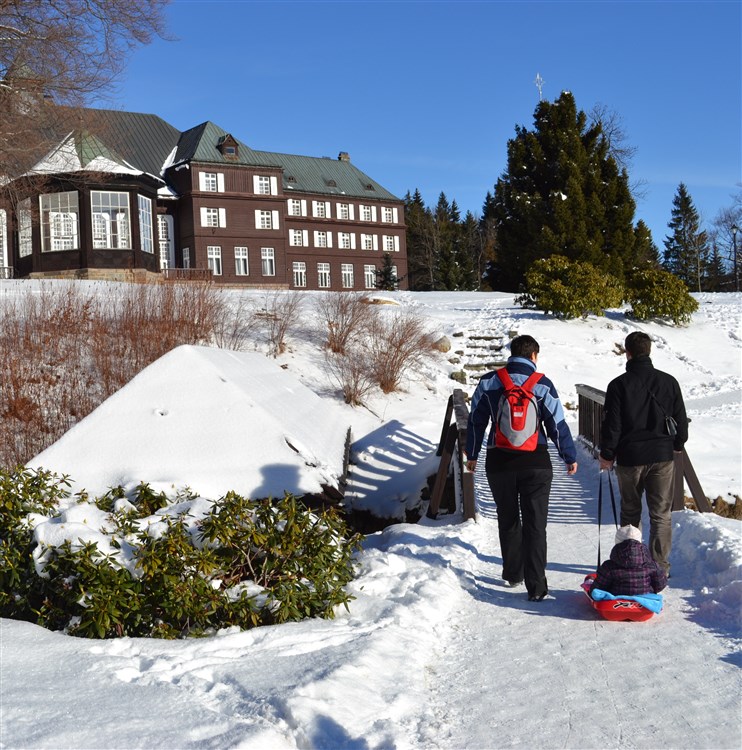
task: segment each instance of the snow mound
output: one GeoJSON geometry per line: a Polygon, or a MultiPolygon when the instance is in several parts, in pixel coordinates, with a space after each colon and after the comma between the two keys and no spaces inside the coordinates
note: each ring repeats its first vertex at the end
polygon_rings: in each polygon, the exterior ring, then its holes
{"type": "Polygon", "coordinates": [[[70,475],[74,492],[84,489],[95,496],[118,484],[129,491],[142,481],[165,493],[185,487],[206,497],[217,498],[232,490],[253,498],[283,495],[285,490],[299,495],[321,493],[324,486],[337,487],[342,476],[348,425],[339,405],[324,400],[264,355],[194,346],[180,346],[154,362],[56,442],[29,462],[28,466],[70,475]]]}

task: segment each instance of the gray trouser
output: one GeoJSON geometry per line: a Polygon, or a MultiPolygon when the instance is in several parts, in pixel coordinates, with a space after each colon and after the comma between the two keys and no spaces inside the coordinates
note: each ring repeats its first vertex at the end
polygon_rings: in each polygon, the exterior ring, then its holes
{"type": "Polygon", "coordinates": [[[621,525],[632,525],[640,529],[642,512],[642,496],[646,490],[647,505],[650,522],[649,548],[653,558],[668,574],[670,569],[669,558],[671,549],[672,529],[671,514],[674,484],[674,461],[668,461],[638,466],[626,466],[616,465],[615,469],[621,498],[621,525]]]}

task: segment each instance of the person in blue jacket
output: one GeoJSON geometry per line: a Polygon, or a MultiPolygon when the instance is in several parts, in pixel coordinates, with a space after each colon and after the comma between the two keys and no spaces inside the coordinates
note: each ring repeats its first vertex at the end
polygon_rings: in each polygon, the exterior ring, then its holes
{"type": "MultiPolygon", "coordinates": [[[[495,424],[500,398],[504,392],[504,387],[495,370],[482,376],[472,398],[467,433],[467,470],[474,472],[489,422],[493,422],[487,441],[485,471],[497,508],[498,528],[503,564],[503,577],[509,586],[516,586],[525,581],[529,601],[542,601],[548,593],[546,573],[547,541],[546,532],[549,498],[553,474],[552,466],[547,447],[547,435],[553,442],[570,475],[577,472],[576,450],[570,430],[564,419],[563,408],[554,384],[543,375],[533,388],[538,414],[538,438],[534,451],[514,450],[495,447],[495,424]]],[[[528,334],[513,339],[510,345],[511,354],[505,367],[515,385],[522,385],[536,369],[539,350],[538,342],[528,334]]]]}

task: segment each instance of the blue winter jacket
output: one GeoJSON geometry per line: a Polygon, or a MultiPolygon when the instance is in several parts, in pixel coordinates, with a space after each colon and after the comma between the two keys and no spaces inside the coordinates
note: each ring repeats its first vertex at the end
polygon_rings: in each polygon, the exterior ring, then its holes
{"type": "MultiPolygon", "coordinates": [[[[547,445],[547,434],[555,445],[560,456],[566,464],[576,463],[576,450],[571,433],[564,419],[564,413],[556,388],[547,377],[543,376],[533,389],[538,408],[540,421],[538,443],[543,451],[547,445]]],[[[494,370],[482,377],[472,398],[468,424],[466,453],[469,460],[477,460],[490,420],[493,424],[487,440],[487,449],[493,448],[495,432],[494,428],[499,400],[504,389],[494,370]]],[[[521,385],[536,369],[535,363],[530,359],[518,357],[509,357],[506,368],[515,385],[521,385]]]]}

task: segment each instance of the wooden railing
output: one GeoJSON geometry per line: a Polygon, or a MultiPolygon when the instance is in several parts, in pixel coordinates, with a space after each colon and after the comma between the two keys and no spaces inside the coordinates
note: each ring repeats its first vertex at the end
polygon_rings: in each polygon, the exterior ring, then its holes
{"type": "MultiPolygon", "coordinates": [[[[605,400],[605,392],[583,384],[577,384],[578,404],[578,439],[592,451],[594,456],[598,456],[601,425],[605,400]]],[[[687,484],[696,506],[700,512],[712,512],[713,510],[709,500],[703,491],[687,452],[683,449],[682,453],[674,453],[675,480],[672,510],[682,510],[684,506],[684,479],[687,484]]]]}
{"type": "Polygon", "coordinates": [[[446,487],[450,485],[449,478],[453,483],[453,497],[448,497],[455,502],[448,509],[454,511],[461,506],[464,520],[475,519],[474,474],[466,469],[464,459],[469,411],[466,402],[466,395],[462,389],[455,389],[449,398],[437,453],[441,458],[432,490],[427,515],[432,518],[437,518],[446,487]]]}

